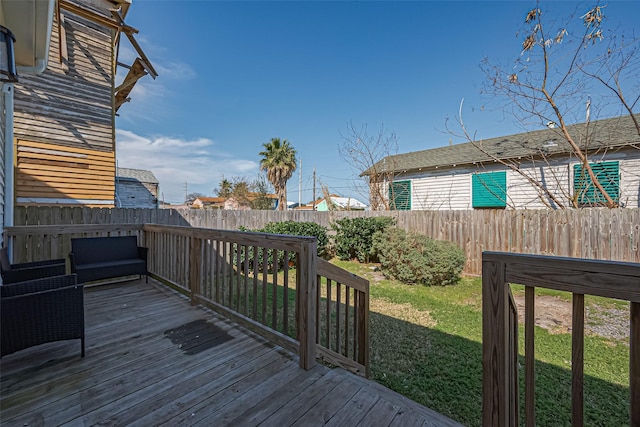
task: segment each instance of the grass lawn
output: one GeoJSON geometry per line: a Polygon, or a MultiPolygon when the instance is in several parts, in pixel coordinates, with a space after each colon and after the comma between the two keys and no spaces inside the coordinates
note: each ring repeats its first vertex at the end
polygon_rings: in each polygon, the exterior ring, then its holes
{"type": "MultiPolygon", "coordinates": [[[[477,278],[464,278],[457,286],[437,287],[411,286],[380,278],[369,266],[351,262],[333,261],[338,265],[371,281],[371,373],[374,380],[467,426],[481,426],[482,356],[481,280],[477,278]]],[[[610,426],[629,425],[629,352],[628,339],[607,339],[596,336],[585,336],[585,425],[610,426]]],[[[551,333],[544,329],[536,327],[536,421],[539,426],[570,425],[571,335],[566,333],[551,333]]],[[[593,308],[599,305],[623,308],[627,304],[603,299],[589,299],[587,304],[593,308]]],[[[521,376],[521,407],[523,406],[524,330],[520,329],[521,376]]],[[[540,293],[569,299],[568,294],[544,291],[540,293]]],[[[515,295],[523,289],[514,287],[515,295]]]]}

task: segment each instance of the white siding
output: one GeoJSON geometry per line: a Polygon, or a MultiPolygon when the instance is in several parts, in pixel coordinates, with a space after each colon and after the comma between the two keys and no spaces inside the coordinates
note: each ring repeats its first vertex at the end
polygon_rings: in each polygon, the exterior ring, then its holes
{"type": "Polygon", "coordinates": [[[636,158],[620,161],[620,202],[623,207],[640,207],[640,158],[636,158]]]}
{"type": "Polygon", "coordinates": [[[537,182],[543,183],[547,188],[551,189],[554,195],[562,204],[567,205],[569,195],[571,190],[570,177],[571,166],[566,164],[562,165],[548,165],[540,166],[533,164],[521,167],[522,174],[518,172],[510,170],[507,173],[507,207],[514,209],[543,209],[551,207],[557,208],[557,204],[547,195],[528,180],[530,178],[537,182]]]}
{"type": "Polygon", "coordinates": [[[459,173],[454,175],[438,175],[418,177],[412,179],[412,210],[461,210],[470,209],[471,205],[471,181],[470,174],[466,173],[459,173]]]}
{"type": "MultiPolygon", "coordinates": [[[[412,180],[412,210],[459,210],[472,209],[471,175],[475,173],[491,172],[507,170],[507,209],[537,209],[556,208],[555,203],[528,181],[526,176],[544,184],[553,190],[554,196],[567,207],[571,206],[570,198],[573,193],[573,167],[577,163],[574,158],[569,161],[565,160],[555,160],[549,163],[530,163],[521,165],[521,169],[526,177],[499,164],[494,164],[456,170],[403,174],[395,177],[395,181],[412,180]]],[[[594,157],[592,161],[620,161],[620,201],[623,207],[640,207],[640,150],[629,149],[594,157]]]]}

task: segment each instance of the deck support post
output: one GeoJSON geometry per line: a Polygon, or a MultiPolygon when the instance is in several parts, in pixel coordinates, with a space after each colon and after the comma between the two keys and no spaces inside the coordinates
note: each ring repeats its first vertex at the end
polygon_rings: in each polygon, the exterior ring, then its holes
{"type": "Polygon", "coordinates": [[[509,426],[513,423],[513,419],[510,408],[511,404],[510,391],[512,387],[512,382],[509,363],[510,341],[508,334],[509,329],[509,292],[506,283],[506,266],[504,262],[483,260],[482,267],[482,308],[483,315],[482,326],[483,336],[482,334],[483,349],[482,353],[483,373],[482,421],[483,426],[509,426]]]}
{"type": "Polygon", "coordinates": [[[299,310],[297,320],[298,340],[300,344],[299,355],[300,363],[300,367],[308,371],[315,366],[316,360],[316,330],[317,292],[316,260],[317,254],[317,244],[315,240],[303,243],[298,256],[300,258],[298,263],[299,269],[296,273],[299,287],[296,293],[297,302],[296,306],[299,310]]]}

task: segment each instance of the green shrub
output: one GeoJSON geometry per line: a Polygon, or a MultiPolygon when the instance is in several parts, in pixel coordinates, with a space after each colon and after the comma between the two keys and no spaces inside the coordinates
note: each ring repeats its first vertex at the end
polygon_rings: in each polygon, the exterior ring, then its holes
{"type": "Polygon", "coordinates": [[[385,276],[409,284],[420,284],[430,286],[439,285],[443,286],[456,284],[459,280],[464,265],[465,259],[463,251],[452,242],[435,240],[423,235],[408,233],[403,230],[395,228],[389,228],[382,232],[377,232],[373,238],[373,251],[377,254],[381,264],[381,269],[385,276]]]}
{"type": "Polygon", "coordinates": [[[332,228],[337,232],[334,238],[336,256],[342,260],[349,260],[356,259],[362,263],[378,260],[371,252],[374,234],[385,229],[390,226],[395,224],[395,219],[391,217],[363,217],[361,218],[346,218],[338,220],[332,224],[332,228]]]}
{"type": "MultiPolygon", "coordinates": [[[[251,230],[244,227],[238,227],[242,231],[249,231],[275,234],[299,236],[316,237],[317,243],[317,251],[319,256],[324,256],[326,252],[329,241],[326,228],[315,223],[309,222],[282,221],[278,222],[267,223],[262,229],[256,230],[251,230]]],[[[253,247],[249,247],[246,256],[243,252],[240,256],[241,263],[246,259],[253,260],[253,247]]],[[[267,262],[270,272],[273,267],[273,254],[274,250],[268,248],[267,253],[268,255],[267,262]]],[[[278,264],[280,270],[284,265],[284,251],[278,251],[278,264]]],[[[262,265],[263,248],[258,248],[258,264],[262,265]]],[[[293,264],[296,260],[296,253],[290,253],[289,261],[293,264]]],[[[234,265],[238,264],[234,255],[234,265]]]]}

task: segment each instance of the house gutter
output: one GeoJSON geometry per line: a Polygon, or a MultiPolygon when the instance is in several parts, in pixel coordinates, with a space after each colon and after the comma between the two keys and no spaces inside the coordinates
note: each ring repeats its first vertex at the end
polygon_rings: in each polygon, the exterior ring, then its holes
{"type": "Polygon", "coordinates": [[[46,17],[47,24],[44,54],[44,58],[36,58],[34,66],[26,67],[28,66],[17,66],[16,69],[19,74],[41,74],[47,67],[53,23],[53,17],[55,9],[55,0],[48,0],[47,14],[46,17]]]}

